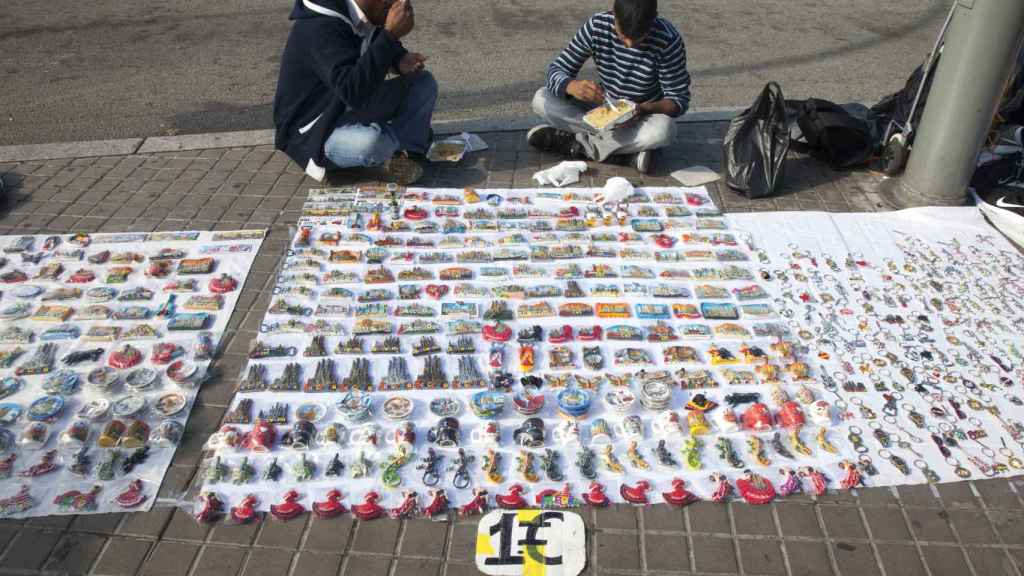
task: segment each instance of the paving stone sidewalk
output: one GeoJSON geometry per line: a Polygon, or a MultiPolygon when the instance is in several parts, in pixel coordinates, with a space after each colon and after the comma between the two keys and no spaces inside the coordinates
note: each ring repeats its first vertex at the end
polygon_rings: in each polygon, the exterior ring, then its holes
{"type": "MultiPolygon", "coordinates": [[[[588,528],[589,574],[673,574],[958,576],[1019,575],[1024,567],[1024,514],[1018,480],[980,480],[936,486],[866,489],[814,499],[802,496],[759,508],[743,504],[697,503],[680,512],[662,505],[645,508],[618,506],[603,510],[582,509],[588,528]]],[[[215,367],[216,377],[205,385],[159,496],[174,500],[194,477],[203,441],[219,424],[271,296],[275,272],[312,181],[270,146],[0,164],[0,175],[9,188],[9,200],[0,207],[0,234],[267,228],[271,229],[241,296],[215,367]]],[[[52,517],[0,523],[0,574],[73,573],[117,576],[332,575],[458,576],[478,574],[473,565],[475,521],[355,521],[349,516],[327,521],[312,518],[239,526],[201,526],[176,508],[159,507],[147,513],[52,517]]],[[[790,210],[874,211],[883,209],[875,188],[881,177],[871,172],[836,173],[809,158],[794,155],[787,165],[786,188],[774,199],[748,201],[718,185],[711,187],[715,199],[726,212],[790,210]]],[[[483,133],[491,149],[470,156],[457,165],[430,165],[421,186],[529,187],[533,172],[557,159],[526,148],[523,132],[483,133]]],[[[583,176],[582,186],[601,186],[609,176],[621,175],[640,185],[675,185],[667,173],[688,164],[703,164],[718,170],[724,123],[682,124],[680,138],[651,175],[643,176],[625,167],[597,166],[583,176]]],[[[358,182],[359,174],[337,179],[338,185],[358,182]]]]}

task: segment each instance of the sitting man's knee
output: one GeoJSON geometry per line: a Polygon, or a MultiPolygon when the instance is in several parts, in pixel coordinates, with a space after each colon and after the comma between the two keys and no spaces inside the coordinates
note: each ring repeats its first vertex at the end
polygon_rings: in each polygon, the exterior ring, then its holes
{"type": "Polygon", "coordinates": [[[422,70],[416,73],[416,77],[413,79],[412,86],[412,90],[420,91],[424,94],[436,98],[439,90],[438,84],[435,78],[430,71],[422,70]]]}
{"type": "Polygon", "coordinates": [[[552,96],[546,87],[540,87],[535,93],[531,105],[535,114],[542,117],[546,117],[546,104],[552,96]]]}
{"type": "Polygon", "coordinates": [[[341,168],[378,166],[390,158],[398,150],[398,144],[392,136],[374,123],[359,130],[343,130],[337,132],[330,137],[325,145],[325,155],[337,166],[341,168]]]}
{"type": "Polygon", "coordinates": [[[662,114],[655,114],[647,118],[642,131],[643,137],[641,138],[644,149],[655,149],[669,146],[674,142],[676,135],[676,125],[675,118],[662,114]]]}

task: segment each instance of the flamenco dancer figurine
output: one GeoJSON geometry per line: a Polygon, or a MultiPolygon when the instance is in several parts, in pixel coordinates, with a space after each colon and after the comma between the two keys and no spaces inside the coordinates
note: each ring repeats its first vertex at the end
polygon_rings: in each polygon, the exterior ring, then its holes
{"type": "Polygon", "coordinates": [[[480,514],[485,514],[489,508],[487,498],[488,490],[480,488],[475,488],[473,499],[468,503],[460,508],[458,514],[462,517],[480,514]]]}
{"type": "Polygon", "coordinates": [[[224,504],[214,492],[205,492],[200,495],[200,508],[195,514],[196,520],[201,523],[209,523],[217,519],[223,513],[224,504]]]}
{"type": "Polygon", "coordinates": [[[436,516],[447,512],[449,505],[445,490],[441,488],[428,490],[430,502],[423,510],[424,517],[428,518],[432,518],[436,516]]]}
{"type": "Polygon", "coordinates": [[[699,498],[685,488],[685,481],[680,478],[673,478],[672,483],[672,490],[668,492],[663,492],[662,496],[665,502],[673,507],[682,508],[699,500],[699,498]]]}
{"type": "Polygon", "coordinates": [[[783,480],[778,489],[778,494],[783,497],[786,497],[802,491],[802,486],[799,475],[792,469],[783,467],[779,469],[779,473],[783,476],[783,480]]]}
{"type": "Polygon", "coordinates": [[[709,476],[709,480],[715,485],[711,497],[712,500],[719,503],[728,501],[732,496],[733,492],[733,488],[728,479],[724,474],[715,472],[709,476]]]}
{"type": "Polygon", "coordinates": [[[827,490],[828,478],[821,472],[810,466],[804,466],[799,469],[799,475],[810,482],[811,489],[811,493],[817,496],[823,495],[827,490]]]}
{"type": "Polygon", "coordinates": [[[845,473],[844,477],[840,480],[840,485],[843,489],[848,490],[855,488],[863,484],[863,477],[856,464],[848,460],[844,460],[838,465],[845,473]]]}
{"type": "Polygon", "coordinates": [[[399,505],[389,511],[389,517],[393,519],[403,519],[412,517],[417,515],[419,508],[418,497],[416,492],[411,490],[405,490],[403,493],[403,499],[399,505]]]}

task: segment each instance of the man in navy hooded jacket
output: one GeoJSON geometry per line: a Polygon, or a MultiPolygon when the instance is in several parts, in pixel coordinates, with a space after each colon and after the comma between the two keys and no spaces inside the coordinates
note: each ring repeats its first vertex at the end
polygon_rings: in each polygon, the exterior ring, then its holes
{"type": "Polygon", "coordinates": [[[287,154],[314,179],[322,181],[328,169],[385,166],[385,178],[408,183],[423,172],[409,157],[406,153],[425,154],[431,139],[430,122],[437,95],[437,83],[424,68],[425,56],[407,51],[399,41],[415,26],[411,0],[297,0],[290,16],[294,23],[283,54],[274,106],[275,146],[287,154]],[[398,73],[397,77],[388,79],[389,72],[398,73]]]}

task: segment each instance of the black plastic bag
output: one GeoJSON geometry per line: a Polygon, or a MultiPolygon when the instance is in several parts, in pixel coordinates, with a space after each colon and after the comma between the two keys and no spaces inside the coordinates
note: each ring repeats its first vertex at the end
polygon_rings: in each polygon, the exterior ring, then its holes
{"type": "Polygon", "coordinates": [[[751,107],[732,120],[723,144],[725,179],[728,186],[751,198],[759,198],[773,195],[782,184],[785,158],[790,145],[790,135],[784,98],[780,86],[774,82],[769,82],[751,107]]]}
{"type": "Polygon", "coordinates": [[[787,101],[787,105],[791,119],[795,118],[795,122],[800,132],[799,137],[794,137],[791,129],[791,146],[794,151],[807,153],[827,163],[835,170],[844,170],[859,166],[868,162],[874,154],[876,142],[880,139],[873,131],[873,121],[865,120],[871,116],[870,110],[860,104],[849,104],[841,106],[826,100],[812,98],[802,101],[787,101]]]}

